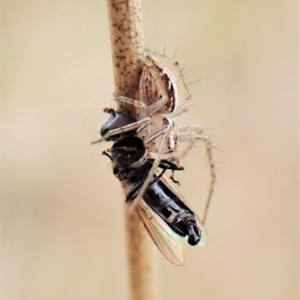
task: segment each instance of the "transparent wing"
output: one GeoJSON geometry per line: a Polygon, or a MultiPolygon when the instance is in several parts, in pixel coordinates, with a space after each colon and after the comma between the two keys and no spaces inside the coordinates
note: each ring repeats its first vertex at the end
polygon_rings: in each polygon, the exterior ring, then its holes
{"type": "Polygon", "coordinates": [[[183,265],[184,261],[183,251],[181,241],[179,236],[171,230],[171,228],[156,214],[153,211],[142,199],[135,208],[136,212],[153,241],[157,246],[161,252],[168,260],[176,265],[181,266],[183,265]]]}
{"type": "Polygon", "coordinates": [[[175,186],[169,179],[166,175],[163,175],[161,178],[162,182],[174,193],[178,196],[178,198],[188,206],[193,212],[197,221],[197,223],[201,231],[201,239],[198,245],[201,246],[206,246],[207,244],[207,236],[203,225],[200,218],[199,217],[195,212],[195,211],[188,202],[185,198],[175,186]]]}

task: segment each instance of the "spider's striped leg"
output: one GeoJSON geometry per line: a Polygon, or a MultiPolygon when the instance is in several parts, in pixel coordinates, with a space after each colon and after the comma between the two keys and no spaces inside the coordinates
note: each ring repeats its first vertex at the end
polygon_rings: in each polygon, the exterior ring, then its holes
{"type": "Polygon", "coordinates": [[[169,119],[170,118],[174,118],[188,111],[191,105],[187,103],[183,104],[180,104],[176,110],[170,114],[168,114],[169,119]]]}
{"type": "Polygon", "coordinates": [[[186,126],[179,126],[178,129],[178,136],[179,134],[180,138],[197,137],[197,135],[199,135],[201,140],[201,138],[203,134],[203,129],[201,125],[190,125],[186,126]]]}
{"type": "Polygon", "coordinates": [[[163,97],[162,97],[152,104],[148,106],[143,102],[138,100],[132,99],[124,96],[120,96],[116,98],[115,97],[115,101],[121,102],[132,105],[133,106],[141,110],[140,117],[140,119],[145,118],[151,115],[152,115],[162,108],[166,103],[167,101],[168,100],[163,97]]]}
{"type": "Polygon", "coordinates": [[[182,158],[190,151],[194,144],[195,140],[199,139],[204,141],[209,164],[210,174],[210,180],[208,193],[205,204],[203,215],[201,221],[204,226],[207,216],[207,215],[211,200],[214,189],[215,181],[216,181],[215,166],[213,159],[212,150],[212,144],[210,139],[208,135],[202,134],[198,134],[194,136],[193,135],[190,137],[188,146],[179,154],[180,158],[182,158]]]}
{"type": "Polygon", "coordinates": [[[212,148],[213,148],[211,142],[210,138],[208,136],[204,136],[204,141],[206,146],[206,150],[208,158],[209,163],[211,180],[209,186],[208,197],[207,195],[206,203],[204,209],[203,215],[201,221],[204,226],[207,216],[207,215],[211,200],[214,189],[215,181],[216,181],[215,166],[214,161],[213,163],[212,148]]]}
{"type": "Polygon", "coordinates": [[[174,152],[176,151],[179,145],[178,133],[177,124],[175,120],[168,118],[163,118],[163,125],[149,134],[145,142],[147,144],[149,144],[160,136],[164,134],[168,128],[169,132],[166,143],[165,145],[167,149],[163,149],[162,153],[174,152]]]}
{"type": "Polygon", "coordinates": [[[91,143],[92,144],[100,143],[105,140],[106,140],[111,137],[125,133],[126,133],[133,130],[138,129],[141,127],[148,125],[151,121],[151,118],[146,118],[141,120],[140,120],[130,124],[117,128],[109,131],[105,134],[98,140],[91,143]]]}
{"type": "Polygon", "coordinates": [[[128,214],[132,213],[132,212],[137,204],[141,199],[149,186],[157,169],[159,165],[161,160],[160,156],[165,144],[169,133],[170,127],[168,127],[164,133],[164,134],[158,154],[154,161],[152,166],[148,174],[147,178],[144,182],[136,197],[133,201],[128,210],[128,214]]]}
{"type": "Polygon", "coordinates": [[[123,96],[119,96],[114,99],[114,100],[118,102],[121,102],[132,105],[133,106],[140,109],[145,109],[147,108],[146,104],[138,100],[133,99],[123,96]]]}

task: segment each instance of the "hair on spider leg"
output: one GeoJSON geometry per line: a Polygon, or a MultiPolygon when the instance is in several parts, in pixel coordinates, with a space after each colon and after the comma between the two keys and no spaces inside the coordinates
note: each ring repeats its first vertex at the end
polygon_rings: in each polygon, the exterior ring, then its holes
{"type": "MultiPolygon", "coordinates": [[[[174,61],[177,54],[178,48],[176,48],[173,55],[173,59],[174,61]]],[[[174,62],[178,64],[178,60],[177,62],[174,62]]]]}
{"type": "Polygon", "coordinates": [[[190,86],[195,85],[201,82],[203,80],[201,78],[194,81],[186,83],[189,85],[187,86],[190,86]]]}

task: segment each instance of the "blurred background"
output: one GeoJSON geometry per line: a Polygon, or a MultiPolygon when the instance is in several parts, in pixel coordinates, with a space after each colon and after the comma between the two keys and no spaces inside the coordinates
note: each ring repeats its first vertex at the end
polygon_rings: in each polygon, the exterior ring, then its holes
{"type": "MultiPolygon", "coordinates": [[[[100,154],[110,143],[91,147],[90,142],[98,138],[98,128],[107,118],[102,109],[109,105],[114,90],[106,2],[93,0],[81,1],[33,1],[14,1],[2,0],[1,24],[1,277],[1,300],[77,299],[129,299],[123,208],[124,197],[117,179],[113,177],[110,162],[100,154]]],[[[177,58],[186,68],[186,81],[202,80],[192,87],[194,107],[179,119],[179,124],[201,124],[221,151],[213,151],[217,165],[217,183],[206,226],[210,244],[204,249],[191,247],[184,241],[185,267],[172,266],[155,248],[158,263],[158,283],[162,299],[199,299],[212,300],[225,299],[297,300],[299,291],[298,264],[298,184],[298,3],[294,1],[249,1],[142,1],[145,37],[152,50],[162,52],[165,45],[170,56],[177,50],[177,58]]],[[[176,176],[181,182],[181,189],[198,213],[202,213],[209,182],[209,171],[204,145],[199,143],[184,161],[185,172],[176,176]]]]}

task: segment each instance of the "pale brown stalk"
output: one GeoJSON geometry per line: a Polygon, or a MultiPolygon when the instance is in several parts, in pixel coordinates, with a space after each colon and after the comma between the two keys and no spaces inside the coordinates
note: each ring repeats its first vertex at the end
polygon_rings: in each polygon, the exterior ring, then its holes
{"type": "MultiPolygon", "coordinates": [[[[107,0],[113,64],[115,88],[114,96],[125,96],[134,99],[139,99],[139,82],[142,66],[137,53],[142,53],[144,44],[143,35],[141,4],[140,0],[107,0]]],[[[127,238],[131,299],[134,300],[157,300],[156,287],[154,280],[155,265],[153,255],[153,243],[148,236],[135,212],[129,216],[125,213],[127,238]]],[[[119,105],[118,109],[124,111],[129,112],[132,116],[136,115],[135,108],[123,103],[119,105]]],[[[126,213],[127,207],[125,206],[126,213]]]]}

